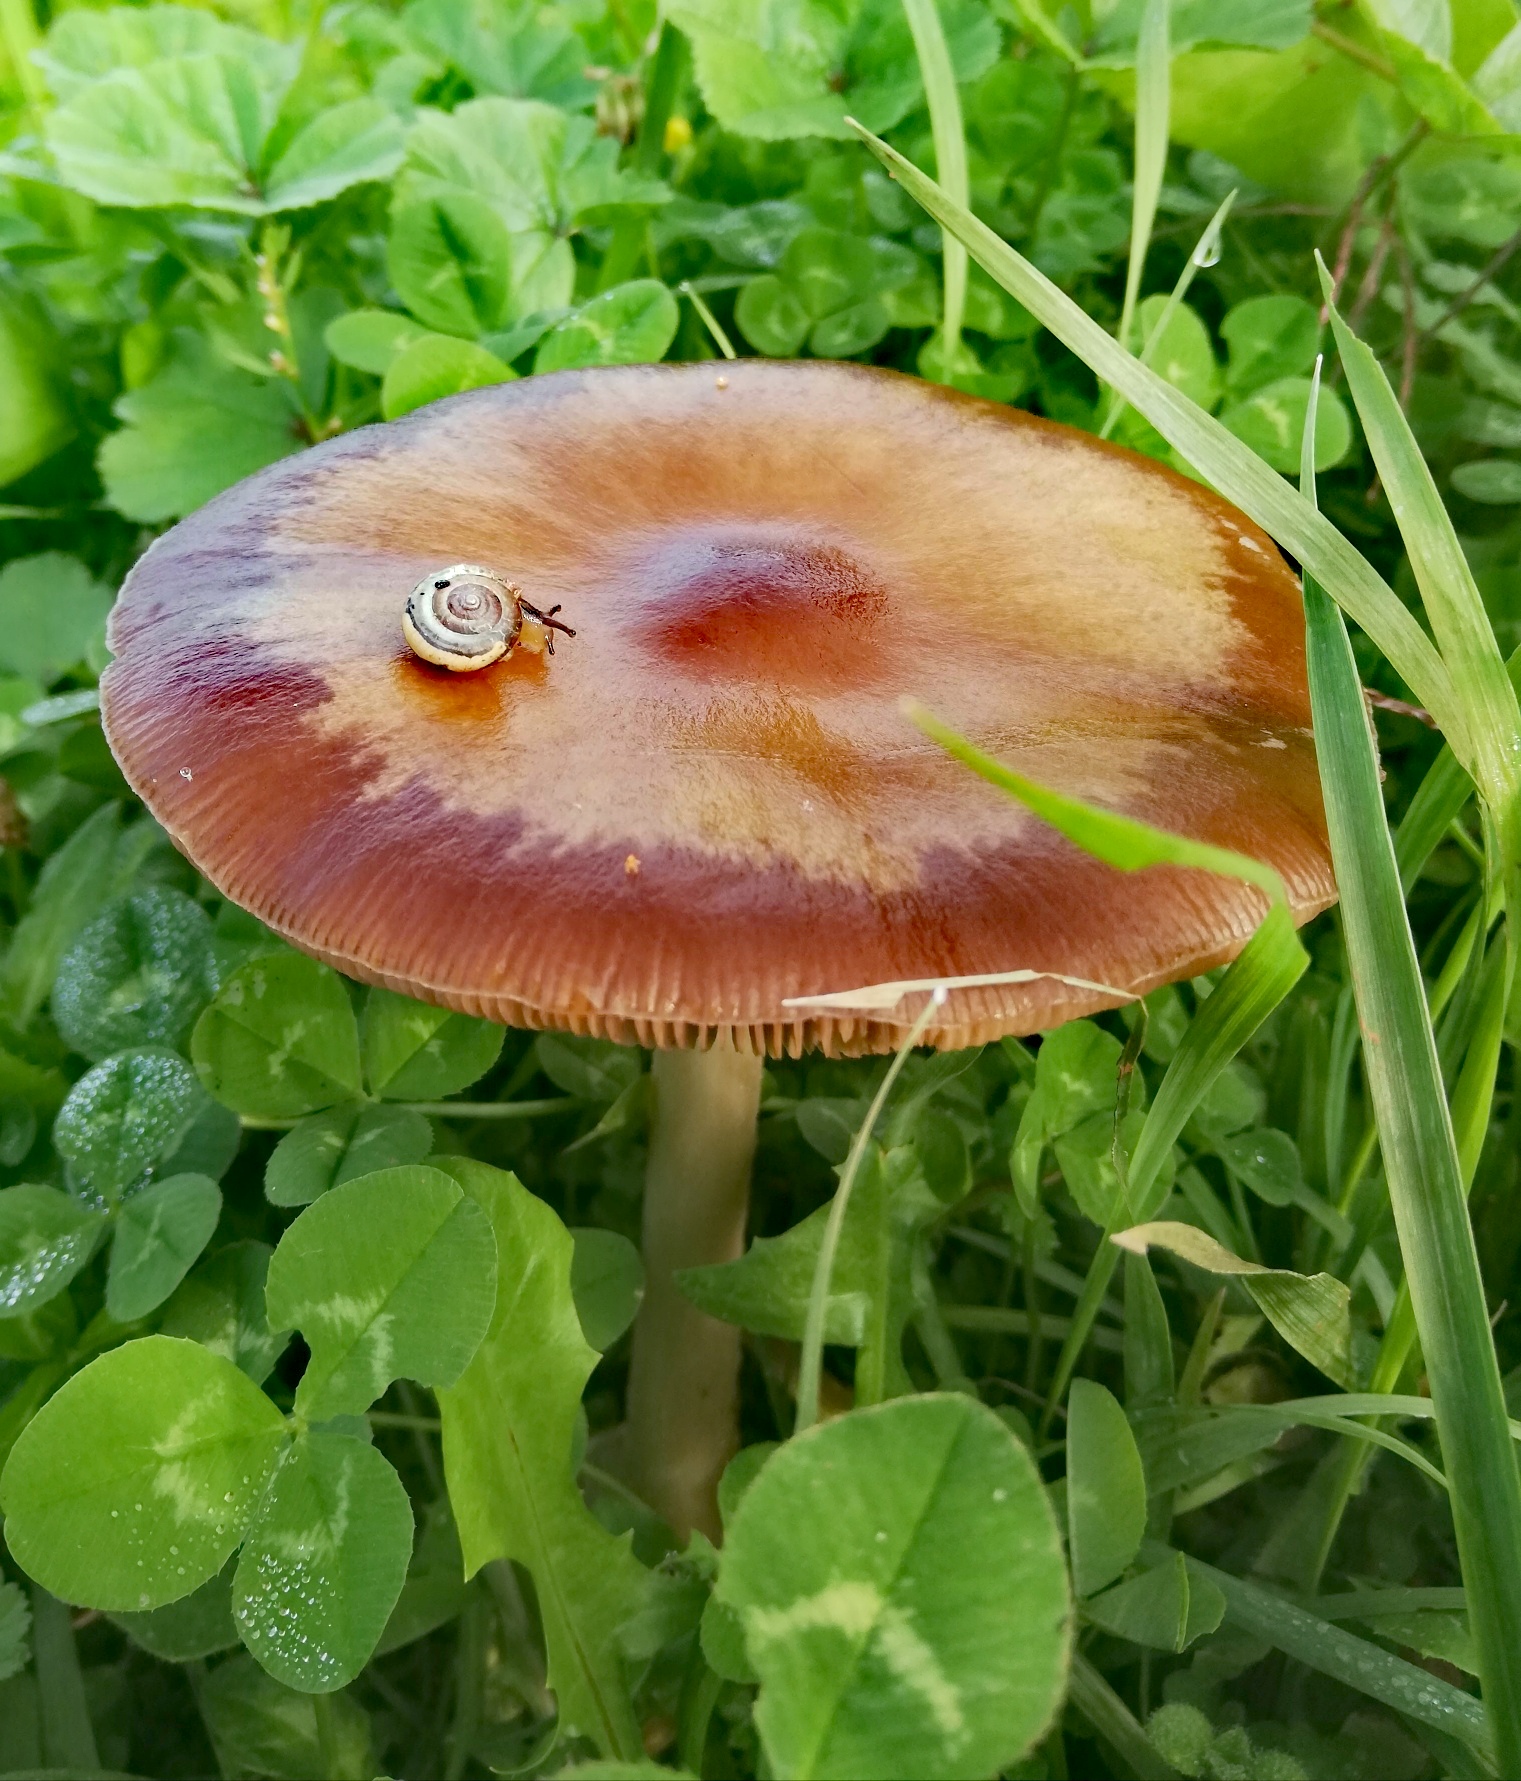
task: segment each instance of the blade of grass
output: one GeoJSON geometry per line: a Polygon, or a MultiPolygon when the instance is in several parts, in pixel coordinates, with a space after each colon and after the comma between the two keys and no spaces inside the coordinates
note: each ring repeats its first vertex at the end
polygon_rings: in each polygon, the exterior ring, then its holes
{"type": "Polygon", "coordinates": [[[1475,998],[1483,1003],[1468,1026],[1467,1056],[1454,1092],[1453,1115],[1463,1187],[1471,1186],[1489,1121],[1507,1009],[1517,966],[1517,923],[1521,918],[1521,703],[1463,549],[1399,402],[1373,353],[1349,329],[1334,305],[1326,267],[1318,261],[1328,311],[1348,383],[1444,659],[1468,700],[1475,777],[1484,807],[1486,835],[1486,901],[1493,890],[1510,910],[1503,944],[1481,960],[1476,936],[1473,958],[1475,998]]]}
{"type": "Polygon", "coordinates": [[[1109,1221],[1090,1264],[1050,1386],[1043,1426],[1047,1426],[1078,1364],[1119,1258],[1111,1240],[1130,1218],[1150,1216],[1160,1203],[1152,1197],[1173,1143],[1218,1076],[1294,986],[1309,963],[1286,909],[1275,906],[1192,1020],[1149,1109],[1126,1175],[1126,1190],[1109,1221]]]}
{"type": "MultiPolygon", "coordinates": [[[[1350,641],[1336,606],[1308,573],[1304,578],[1310,694],[1349,964],[1365,1041],[1364,1062],[1414,1314],[1425,1360],[1443,1454],[1486,1711],[1502,1774],[1521,1773],[1521,1491],[1476,1248],[1467,1214],[1465,1185],[1392,839],[1384,813],[1377,755],[1350,641]]],[[[1313,401],[1306,427],[1304,486],[1313,496],[1313,401]]]]}
{"type": "Polygon", "coordinates": [[[1333,301],[1328,269],[1318,261],[1329,316],[1347,381],[1384,489],[1391,503],[1441,656],[1466,703],[1476,779],[1503,825],[1507,808],[1521,796],[1521,709],[1483,601],[1456,534],[1398,400],[1373,352],[1347,327],[1333,301]]]}
{"type": "Polygon", "coordinates": [[[1412,797],[1396,836],[1396,853],[1402,888],[1407,896],[1425,864],[1474,795],[1474,784],[1468,772],[1459,764],[1450,747],[1445,743],[1412,797]]]}
{"type": "Polygon", "coordinates": [[[1446,734],[1461,762],[1472,764],[1465,709],[1447,669],[1419,623],[1367,561],[1317,510],[1244,444],[1189,399],[1129,354],[1035,267],[893,149],[858,124],[851,125],[860,138],[937,222],[956,233],[990,275],[1145,417],[1195,467],[1334,591],[1339,602],[1377,645],[1446,734]]]}
{"type": "MultiPolygon", "coordinates": [[[[930,116],[937,171],[946,190],[962,205],[969,205],[970,186],[963,122],[955,73],[936,0],[902,0],[912,34],[930,116]]],[[[965,308],[968,271],[968,250],[952,231],[943,228],[943,304],[942,337],[946,365],[956,363],[965,308]]]]}
{"type": "Polygon", "coordinates": [[[1129,1166],[1130,1198],[1138,1217],[1148,1216],[1155,1208],[1150,1195],[1172,1148],[1191,1115],[1220,1074],[1304,974],[1309,961],[1285,905],[1276,905],[1196,1014],[1157,1091],[1129,1166]]]}
{"type": "Polygon", "coordinates": [[[702,295],[695,289],[690,281],[683,280],[677,287],[678,292],[690,300],[696,313],[719,348],[723,358],[733,361],[737,356],[731,341],[702,295]]]}
{"type": "MultiPolygon", "coordinates": [[[[1352,1635],[1259,1585],[1188,1556],[1189,1573],[1206,1579],[1226,1595],[1227,1621],[1313,1668],[1410,1717],[1461,1739],[1465,1744],[1487,1753],[1490,1747],[1482,1709],[1470,1695],[1376,1645],[1352,1635]]],[[[1142,1550],[1146,1559],[1167,1557],[1169,1549],[1149,1545],[1142,1550]]]]}
{"type": "Polygon", "coordinates": [[[1137,870],[1161,864],[1214,871],[1253,883],[1268,898],[1268,914],[1190,1025],[1149,1110],[1128,1169],[1125,1186],[1091,1264],[1051,1384],[1040,1429],[1047,1431],[1088,1339],[1120,1254],[1108,1239],[1117,1231],[1149,1214],[1150,1198],[1172,1145],[1211,1084],[1303,973],[1309,959],[1295,932],[1281,879],[1269,866],[1234,852],[1166,834],[1130,818],[1103,811],[1036,784],[990,757],[912,701],[906,701],[905,714],[952,755],[1019,800],[1081,848],[1120,870],[1137,870]]]}
{"type": "MultiPolygon", "coordinates": [[[[644,111],[630,157],[631,167],[646,175],[658,174],[664,161],[666,128],[687,70],[687,41],[670,21],[665,22],[646,72],[644,111]]],[[[615,227],[613,237],[598,276],[598,289],[607,290],[633,276],[641,256],[646,255],[649,238],[646,214],[632,208],[615,227]]]]}
{"type": "Polygon", "coordinates": [[[1170,834],[1129,817],[1103,810],[1033,782],[982,751],[912,698],[902,702],[903,713],[947,752],[1033,811],[1084,851],[1121,870],[1134,871],[1157,865],[1194,868],[1240,879],[1259,888],[1271,903],[1288,903],[1282,880],[1272,867],[1234,851],[1170,834]]]}
{"type": "MultiPolygon", "coordinates": [[[[1131,228],[1121,320],[1117,337],[1122,347],[1129,348],[1166,162],[1170,123],[1170,57],[1169,26],[1170,0],[1145,0],[1137,44],[1135,128],[1131,228]]],[[[950,195],[963,205],[967,199],[953,187],[946,187],[950,195]]]]}
{"type": "Polygon", "coordinates": [[[1428,995],[1428,1002],[1433,1023],[1446,1023],[1445,1016],[1456,994],[1468,977],[1476,942],[1487,932],[1493,913],[1482,894],[1472,900],[1457,938],[1454,942],[1428,995]]]}
{"type": "MultiPolygon", "coordinates": [[[[1196,1412],[1200,1424],[1259,1424],[1283,1430],[1305,1426],[1340,1434],[1364,1446],[1373,1445],[1398,1455],[1444,1490],[1448,1487],[1446,1477],[1415,1446],[1386,1430],[1379,1419],[1383,1397],[1372,1394],[1345,1394],[1273,1404],[1236,1405],[1224,1410],[1196,1412]],[[1326,1407],[1340,1404],[1340,1410],[1326,1407]]],[[[1188,1426],[1180,1422],[1176,1427],[1181,1438],[1188,1426]]],[[[1405,1398],[1401,1402],[1427,1403],[1423,1400],[1405,1398]]],[[[1430,1415],[1429,1406],[1420,1415],[1430,1415]]]]}
{"type": "Polygon", "coordinates": [[[1076,72],[1086,66],[1082,54],[1052,21],[1037,0],[1015,0],[1018,9],[1028,26],[1060,57],[1076,72]]]}
{"type": "Polygon", "coordinates": [[[1433,1726],[1419,1727],[1421,1739],[1438,1762],[1445,1781],[1489,1781],[1495,1772],[1491,1762],[1460,1740],[1433,1726]]]}
{"type": "MultiPolygon", "coordinates": [[[[1447,826],[1434,830],[1434,824],[1459,797],[1464,805],[1473,794],[1472,781],[1445,745],[1419,790],[1395,843],[1402,897],[1447,826]],[[1408,852],[1401,854],[1400,841],[1408,833],[1408,852]]],[[[1310,1592],[1318,1590],[1345,1511],[1360,1484],[1370,1458],[1366,1448],[1349,1441],[1343,1445],[1325,1493],[1323,1518],[1318,1534],[1307,1547],[1303,1582],[1310,1592]]],[[[1371,1393],[1383,1395],[1394,1392],[1415,1342],[1415,1327],[1407,1278],[1402,1277],[1369,1382],[1371,1393]]],[[[1477,908],[1453,950],[1427,1005],[1433,1024],[1455,988],[1472,945],[1480,926],[1482,908],[1477,908]]],[[[1301,490],[1312,503],[1317,498],[1313,448],[1323,359],[1317,358],[1301,443],[1301,490]]],[[[1376,1113],[1368,1128],[1364,1150],[1370,1152],[1378,1130],[1376,1113]]],[[[1318,610],[1310,597],[1306,612],[1318,610]]]]}
{"type": "Polygon", "coordinates": [[[34,1668],[36,1677],[44,1763],[48,1769],[89,1773],[101,1767],[68,1606],[34,1584],[32,1591],[34,1668]]]}
{"type": "Polygon", "coordinates": [[[1484,958],[1475,1019],[1464,1061],[1451,1095],[1452,1117],[1465,1192],[1471,1192],[1489,1125],[1504,1034],[1508,984],[1507,940],[1501,935],[1492,942],[1484,958]]]}
{"type": "Polygon", "coordinates": [[[1213,1080],[1303,973],[1309,960],[1293,928],[1283,882],[1271,867],[1236,852],[1168,834],[1130,818],[1100,810],[1033,782],[989,756],[913,701],[906,701],[904,710],[922,731],[988,781],[1013,796],[1085,851],[1121,870],[1133,871],[1156,865],[1184,866],[1236,877],[1256,886],[1269,900],[1268,914],[1248,943],[1230,972],[1204,1004],[1159,1088],[1129,1166],[1127,1203],[1138,1219],[1148,1213],[1148,1196],[1179,1133],[1213,1080]]]}
{"type": "MultiPolygon", "coordinates": [[[[433,1118],[489,1119],[507,1120],[531,1119],[584,1109],[585,1103],[571,1096],[559,1096],[546,1099],[493,1102],[450,1101],[434,1103],[397,1103],[400,1109],[433,1118]]],[[[245,1119],[245,1126],[255,1123],[245,1119]]]]}
{"type": "Polygon", "coordinates": [[[815,1265],[801,1346],[794,1433],[798,1435],[816,1423],[827,1307],[835,1261],[848,1204],[865,1153],[892,1088],[906,1060],[937,1010],[945,1004],[946,992],[936,988],[894,1056],[854,1138],[842,1169],[815,1265]]]}
{"type": "Polygon", "coordinates": [[[1098,1736],[1112,1746],[1138,1781],[1176,1781],[1177,1773],[1158,1752],[1128,1708],[1090,1661],[1080,1653],[1074,1653],[1070,1678],[1070,1699],[1098,1736]]]}
{"type": "MultiPolygon", "coordinates": [[[[1225,197],[1196,243],[1155,323],[1149,331],[1139,356],[1139,363],[1149,367],[1156,348],[1163,337],[1174,315],[1183,302],[1198,270],[1203,266],[1212,264],[1218,256],[1218,243],[1223,225],[1235,201],[1238,192],[1233,188],[1225,197]]],[[[1107,439],[1128,405],[1116,395],[1111,401],[1099,435],[1107,439]]]]}
{"type": "Polygon", "coordinates": [[[1388,1615],[1399,1615],[1422,1610],[1450,1612],[1466,1612],[1466,1596],[1460,1587],[1414,1587],[1393,1586],[1386,1588],[1355,1588],[1320,1597],[1304,1605],[1319,1617],[1332,1622],[1348,1619],[1375,1619],[1388,1615]]]}
{"type": "Polygon", "coordinates": [[[1261,1262],[1242,1258],[1193,1224],[1162,1220],[1146,1222],[1115,1234],[1111,1241],[1131,1254],[1144,1255],[1150,1247],[1158,1247],[1214,1275],[1237,1278],[1268,1321],[1288,1344],[1346,1391],[1357,1381],[1351,1359],[1350,1294],[1345,1284],[1328,1275],[1305,1276],[1292,1270],[1270,1268],[1261,1262]]]}

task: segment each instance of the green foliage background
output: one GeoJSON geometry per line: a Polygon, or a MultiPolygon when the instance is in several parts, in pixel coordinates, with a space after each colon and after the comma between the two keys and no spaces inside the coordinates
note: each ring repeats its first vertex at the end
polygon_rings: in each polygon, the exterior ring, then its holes
{"type": "MultiPolygon", "coordinates": [[[[934,141],[909,11],[887,0],[565,0],[30,8],[0,0],[0,1452],[9,1580],[0,1585],[0,1771],[234,1776],[558,1774],[1425,1776],[1493,1773],[1472,1636],[1418,1353],[1395,1379],[1374,1370],[1402,1277],[1338,918],[1309,930],[1310,969],[1198,1103],[1158,1167],[1152,1255],[1126,1254],[1063,1407],[1059,1362],[1148,1106],[1219,981],[1199,980],[1035,1042],[908,1064],[862,1157],[825,1307],[826,1405],[871,1404],[786,1442],[826,1203],[885,1066],[806,1059],[767,1070],[750,1255],[688,1279],[690,1297],[746,1329],[743,1451],[725,1482],[723,1558],[699,1538],[679,1554],[609,1461],[636,1302],[648,1058],[601,1043],[502,1030],[351,985],[289,951],[201,882],[130,795],[101,738],[95,689],[113,588],[156,531],[279,456],[464,389],[570,366],[748,354],[868,358],[1060,419],[1199,473],[975,266],[959,331],[945,332],[941,233],[849,133],[848,115],[931,171],[934,141]]],[[[1130,345],[1279,473],[1297,472],[1316,355],[1329,348],[1313,251],[1332,268],[1342,314],[1379,356],[1450,512],[1506,656],[1521,643],[1521,23],[1507,0],[1173,0],[1169,146],[1130,345]]],[[[1113,333],[1119,328],[1132,230],[1139,1],[942,0],[938,10],[963,117],[972,210],[1113,333]]],[[[1472,806],[1401,857],[1448,1088],[1458,1081],[1496,980],[1485,832],[1472,806]]],[[[1521,1119],[1515,1005],[1467,1153],[1484,1282],[1513,1410],[1521,1411],[1521,1119]]],[[[1415,578],[1334,360],[1314,431],[1321,507],[1414,608],[1415,578]]],[[[1394,820],[1404,816],[1440,745],[1394,671],[1359,633],[1394,820]]]]}

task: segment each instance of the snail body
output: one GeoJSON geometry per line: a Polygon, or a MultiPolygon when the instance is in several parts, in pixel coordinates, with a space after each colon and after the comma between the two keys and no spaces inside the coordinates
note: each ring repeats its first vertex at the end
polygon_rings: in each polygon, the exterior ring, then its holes
{"type": "Polygon", "coordinates": [[[516,648],[531,653],[554,653],[554,632],[575,636],[575,631],[555,618],[559,605],[545,613],[523,600],[518,587],[493,571],[472,564],[456,564],[426,575],[409,594],[402,616],[402,628],[407,644],[420,659],[453,672],[472,672],[489,666],[516,648]]]}

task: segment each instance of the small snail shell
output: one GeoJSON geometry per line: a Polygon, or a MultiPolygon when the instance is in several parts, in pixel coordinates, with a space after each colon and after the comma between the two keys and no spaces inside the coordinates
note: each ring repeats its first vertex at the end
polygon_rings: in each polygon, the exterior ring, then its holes
{"type": "Polygon", "coordinates": [[[408,646],[422,659],[452,671],[469,672],[494,664],[517,642],[524,623],[517,588],[492,571],[471,564],[456,564],[426,576],[408,596],[401,623],[408,646]]]}

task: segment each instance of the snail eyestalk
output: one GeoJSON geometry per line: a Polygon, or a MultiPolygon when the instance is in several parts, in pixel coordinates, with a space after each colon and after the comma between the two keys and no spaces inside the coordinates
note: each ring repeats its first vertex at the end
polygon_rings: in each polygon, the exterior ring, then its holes
{"type": "Polygon", "coordinates": [[[572,638],[576,636],[576,630],[554,616],[563,608],[557,604],[545,612],[520,599],[519,606],[524,619],[517,646],[535,653],[541,652],[547,647],[547,654],[554,655],[554,633],[558,632],[572,638]]]}

